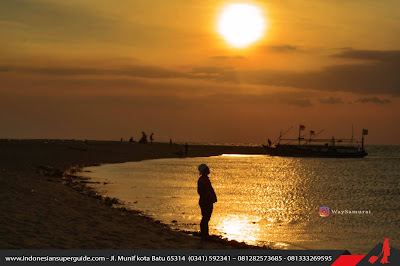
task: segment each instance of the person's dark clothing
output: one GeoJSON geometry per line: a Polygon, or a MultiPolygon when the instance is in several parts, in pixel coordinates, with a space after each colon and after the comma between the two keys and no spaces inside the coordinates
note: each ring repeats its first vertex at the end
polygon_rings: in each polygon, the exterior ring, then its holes
{"type": "Polygon", "coordinates": [[[212,214],[213,208],[213,203],[217,202],[217,198],[214,190],[208,177],[201,176],[198,181],[198,193],[200,196],[199,203],[201,210],[202,215],[202,219],[200,224],[201,236],[202,238],[206,238],[209,234],[208,223],[210,220],[212,214]]]}
{"type": "Polygon", "coordinates": [[[198,180],[198,194],[200,195],[199,204],[204,203],[213,203],[217,202],[217,198],[214,190],[208,177],[201,176],[198,180]]]}
{"type": "Polygon", "coordinates": [[[200,224],[201,237],[204,238],[208,237],[209,235],[209,228],[208,224],[211,218],[212,213],[213,209],[213,203],[202,203],[200,205],[202,217],[200,224]]]}

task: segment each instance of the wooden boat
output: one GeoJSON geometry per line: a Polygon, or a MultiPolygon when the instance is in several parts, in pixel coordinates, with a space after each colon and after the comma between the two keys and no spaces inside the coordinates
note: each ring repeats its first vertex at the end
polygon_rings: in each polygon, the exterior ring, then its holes
{"type": "Polygon", "coordinates": [[[316,134],[312,131],[310,131],[309,138],[305,138],[300,134],[306,128],[302,125],[299,126],[299,137],[296,139],[282,139],[283,134],[280,134],[279,141],[275,146],[268,139],[269,145],[263,145],[266,151],[266,153],[272,156],[301,157],[328,158],[363,158],[369,154],[364,149],[364,136],[368,134],[368,130],[363,129],[361,146],[354,144],[358,144],[358,142],[352,138],[350,139],[335,139],[333,136],[332,139],[315,139],[315,137],[323,131],[323,130],[316,134]],[[289,141],[285,144],[281,144],[282,141],[289,141]],[[298,141],[298,144],[290,144],[295,141],[298,141]],[[321,142],[325,144],[317,144],[321,142]]]}

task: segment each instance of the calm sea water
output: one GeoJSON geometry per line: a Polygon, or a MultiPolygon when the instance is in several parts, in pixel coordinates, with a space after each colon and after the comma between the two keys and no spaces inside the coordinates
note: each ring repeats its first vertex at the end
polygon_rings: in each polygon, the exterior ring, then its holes
{"type": "Polygon", "coordinates": [[[91,172],[83,173],[94,181],[106,182],[109,184],[93,185],[101,194],[121,199],[127,207],[143,211],[148,215],[160,220],[174,228],[193,231],[198,231],[201,217],[197,192],[198,164],[207,163],[211,170],[210,178],[218,198],[210,223],[210,232],[227,238],[258,245],[268,245],[274,248],[305,249],[347,249],[353,254],[366,254],[378,243],[389,237],[391,246],[400,247],[399,229],[400,191],[399,183],[400,171],[400,146],[371,146],[367,148],[370,155],[362,159],[285,158],[262,155],[228,155],[201,158],[161,159],[115,164],[109,164],[83,169],[91,172]],[[333,210],[351,210],[370,211],[370,214],[333,214],[333,210]],[[319,207],[330,207],[329,217],[320,217],[319,207]]]}

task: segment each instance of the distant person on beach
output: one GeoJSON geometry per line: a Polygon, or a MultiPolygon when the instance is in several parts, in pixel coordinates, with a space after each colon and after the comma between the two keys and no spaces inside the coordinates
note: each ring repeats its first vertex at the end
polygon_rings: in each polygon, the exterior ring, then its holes
{"type": "Polygon", "coordinates": [[[123,138],[121,136],[120,142],[122,143],[123,142],[123,138]]]}
{"type": "Polygon", "coordinates": [[[172,137],[170,140],[170,146],[171,148],[173,143],[172,142],[172,137]]]}
{"type": "Polygon", "coordinates": [[[139,143],[143,143],[146,144],[147,142],[147,134],[146,136],[145,132],[142,131],[142,137],[139,142],[139,143]]]}
{"type": "Polygon", "coordinates": [[[133,137],[131,137],[129,141],[130,143],[134,142],[133,139],[133,137]]]}
{"type": "Polygon", "coordinates": [[[210,220],[212,214],[213,208],[213,203],[217,202],[217,198],[208,176],[210,174],[210,170],[206,164],[201,164],[198,168],[200,176],[198,180],[198,194],[200,195],[199,204],[201,209],[202,219],[200,225],[201,238],[206,241],[209,237],[209,229],[208,224],[210,220]]]}
{"type": "Polygon", "coordinates": [[[154,141],[153,137],[153,133],[151,133],[150,138],[151,143],[153,143],[153,139],[154,141]]]}
{"type": "Polygon", "coordinates": [[[185,156],[189,155],[188,154],[189,147],[188,143],[185,143],[185,156]]]}

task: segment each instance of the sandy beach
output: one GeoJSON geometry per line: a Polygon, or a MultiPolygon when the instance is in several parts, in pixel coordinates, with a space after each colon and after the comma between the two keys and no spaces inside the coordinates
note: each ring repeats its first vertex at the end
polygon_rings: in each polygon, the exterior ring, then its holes
{"type": "MultiPolygon", "coordinates": [[[[203,249],[252,248],[242,243],[218,240],[214,241],[202,241],[198,236],[192,236],[187,233],[171,230],[166,226],[145,216],[138,212],[130,212],[113,208],[102,199],[90,197],[81,188],[85,185],[67,174],[69,170],[85,166],[160,158],[178,157],[184,149],[182,145],[175,145],[171,148],[169,144],[161,143],[145,144],[96,141],[54,140],[0,140],[0,147],[0,220],[0,249],[203,249]],[[75,189],[65,183],[76,183],[75,189]]],[[[191,145],[188,156],[209,156],[227,153],[246,154],[258,154],[263,152],[261,147],[191,145]]]]}

